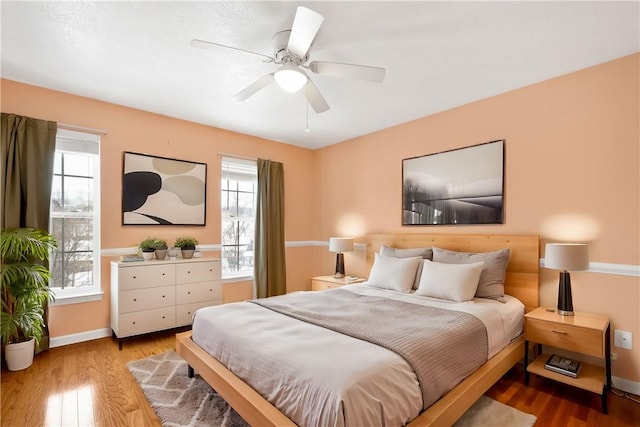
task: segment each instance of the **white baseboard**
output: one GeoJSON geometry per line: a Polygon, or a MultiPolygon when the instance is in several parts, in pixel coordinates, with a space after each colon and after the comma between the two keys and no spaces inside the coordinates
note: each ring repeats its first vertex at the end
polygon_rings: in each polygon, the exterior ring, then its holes
{"type": "Polygon", "coordinates": [[[88,341],[101,338],[110,337],[112,334],[112,330],[109,328],[101,329],[74,334],[67,335],[58,337],[52,337],[50,340],[50,347],[53,348],[62,346],[72,344],[88,341]]]}
{"type": "Polygon", "coordinates": [[[625,391],[625,392],[634,394],[635,395],[640,395],[640,382],[637,382],[618,377],[612,376],[613,387],[619,390],[625,391]]]}

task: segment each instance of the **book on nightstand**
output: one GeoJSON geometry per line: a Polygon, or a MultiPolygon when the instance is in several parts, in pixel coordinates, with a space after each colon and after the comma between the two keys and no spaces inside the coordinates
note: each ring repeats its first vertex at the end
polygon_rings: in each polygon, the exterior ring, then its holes
{"type": "Polygon", "coordinates": [[[549,358],[545,364],[545,369],[546,369],[565,375],[569,376],[573,378],[577,378],[581,368],[581,364],[580,362],[553,354],[549,358]]]}

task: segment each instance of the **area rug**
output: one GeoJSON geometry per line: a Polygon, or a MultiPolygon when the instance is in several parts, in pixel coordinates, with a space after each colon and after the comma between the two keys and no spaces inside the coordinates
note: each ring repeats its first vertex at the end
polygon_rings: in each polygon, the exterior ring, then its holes
{"type": "MultiPolygon", "coordinates": [[[[203,380],[197,375],[193,378],[187,378],[187,364],[177,353],[170,351],[140,360],[129,362],[127,366],[148,400],[164,427],[203,427],[207,426],[224,427],[248,427],[247,423],[203,380]]],[[[537,417],[500,403],[484,395],[467,411],[455,425],[457,427],[506,427],[532,427],[537,417]]]]}

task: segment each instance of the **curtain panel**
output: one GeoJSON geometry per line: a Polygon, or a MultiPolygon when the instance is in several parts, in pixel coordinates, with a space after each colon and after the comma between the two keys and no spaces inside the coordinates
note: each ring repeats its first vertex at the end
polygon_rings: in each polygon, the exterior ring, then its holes
{"type": "Polygon", "coordinates": [[[1,176],[2,202],[3,211],[0,227],[3,229],[21,227],[30,227],[49,231],[50,202],[57,127],[56,122],[42,120],[10,114],[1,113],[1,151],[2,161],[0,166],[2,170],[1,176]]]}
{"type": "Polygon", "coordinates": [[[257,159],[257,175],[258,185],[256,197],[257,201],[256,208],[254,270],[257,298],[263,298],[286,294],[286,269],[284,231],[284,169],[282,163],[259,159],[257,159]]]}
{"type": "MultiPolygon", "coordinates": [[[[0,228],[5,229],[23,227],[28,227],[49,231],[50,203],[54,163],[57,127],[56,122],[42,120],[1,112],[0,133],[0,183],[2,214],[0,221],[0,228]]],[[[48,313],[47,304],[45,302],[45,330],[36,352],[49,348],[48,313]]]]}

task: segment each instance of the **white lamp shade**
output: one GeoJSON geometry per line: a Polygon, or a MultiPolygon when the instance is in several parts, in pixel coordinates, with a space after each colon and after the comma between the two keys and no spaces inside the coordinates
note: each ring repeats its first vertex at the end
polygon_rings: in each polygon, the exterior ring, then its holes
{"type": "Polygon", "coordinates": [[[545,268],[570,271],[574,271],[587,270],[589,267],[587,244],[575,243],[549,243],[545,245],[545,255],[544,264],[545,268]]]}
{"type": "Polygon", "coordinates": [[[301,89],[305,85],[307,81],[307,77],[298,67],[290,65],[285,65],[283,68],[275,72],[274,77],[278,85],[284,90],[288,92],[295,92],[301,89]]]}
{"type": "Polygon", "coordinates": [[[338,253],[349,252],[353,251],[354,239],[352,238],[344,238],[332,237],[329,241],[329,251],[338,253]]]}

